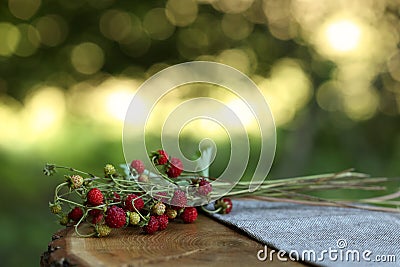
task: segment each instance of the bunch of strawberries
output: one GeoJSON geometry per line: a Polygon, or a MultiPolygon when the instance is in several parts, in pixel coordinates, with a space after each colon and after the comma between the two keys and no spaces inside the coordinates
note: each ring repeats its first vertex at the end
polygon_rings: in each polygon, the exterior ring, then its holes
{"type": "MultiPolygon", "coordinates": [[[[61,225],[69,226],[74,225],[78,236],[96,236],[101,237],[108,236],[114,228],[120,228],[128,226],[141,227],[145,233],[150,234],[166,229],[169,222],[179,219],[186,223],[192,223],[197,220],[198,212],[197,208],[188,205],[188,193],[181,189],[177,183],[171,196],[168,196],[167,192],[160,191],[154,194],[149,194],[139,185],[149,183],[149,178],[144,163],[140,160],[133,160],[130,165],[129,171],[138,179],[134,181],[130,180],[118,173],[113,165],[107,164],[104,168],[104,177],[99,177],[72,168],[47,164],[44,169],[45,175],[53,175],[57,169],[66,169],[74,174],[64,176],[66,180],[57,186],[55,191],[54,202],[49,203],[51,212],[57,215],[61,225]],[[93,226],[93,231],[85,234],[80,233],[78,228],[83,222],[93,226]]],[[[183,173],[183,164],[179,158],[170,158],[164,150],[159,150],[150,154],[151,160],[158,168],[162,177],[171,181],[178,178],[183,173]]],[[[191,180],[191,186],[196,189],[196,194],[206,198],[212,191],[212,185],[206,177],[197,177],[191,180]]],[[[233,207],[230,198],[222,198],[214,202],[215,210],[209,212],[229,213],[233,207]]],[[[208,210],[201,207],[206,212],[208,210]]]]}

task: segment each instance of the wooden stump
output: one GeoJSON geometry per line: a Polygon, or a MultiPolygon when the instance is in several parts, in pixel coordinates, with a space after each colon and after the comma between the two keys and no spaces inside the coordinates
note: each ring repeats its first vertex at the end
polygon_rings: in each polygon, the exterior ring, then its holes
{"type": "MultiPolygon", "coordinates": [[[[110,236],[105,238],[82,238],[77,236],[72,227],[61,230],[53,236],[53,241],[49,244],[48,251],[41,256],[41,266],[173,266],[281,266],[288,262],[282,262],[274,258],[272,262],[262,262],[257,259],[257,252],[265,247],[262,244],[204,215],[200,214],[197,221],[192,224],[185,224],[177,222],[170,223],[167,229],[152,235],[144,235],[140,229],[130,227],[122,229],[114,229],[110,236]]],[[[290,262],[295,266],[304,266],[299,262],[290,262]]]]}

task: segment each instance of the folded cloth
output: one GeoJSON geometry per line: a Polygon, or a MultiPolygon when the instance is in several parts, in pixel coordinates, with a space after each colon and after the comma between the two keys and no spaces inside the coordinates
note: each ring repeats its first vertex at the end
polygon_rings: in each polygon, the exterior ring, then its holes
{"type": "Polygon", "coordinates": [[[285,251],[287,256],[293,259],[297,259],[322,266],[400,266],[400,213],[379,212],[348,208],[320,206],[312,206],[299,204],[271,202],[255,200],[233,200],[233,208],[231,214],[212,214],[216,219],[238,228],[265,245],[262,251],[254,250],[254,256],[264,261],[274,248],[277,257],[279,250],[285,251]]]}

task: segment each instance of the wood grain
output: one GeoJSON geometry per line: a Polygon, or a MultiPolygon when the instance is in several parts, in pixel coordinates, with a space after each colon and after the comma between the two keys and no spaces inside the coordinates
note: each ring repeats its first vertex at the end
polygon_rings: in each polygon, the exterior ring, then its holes
{"type": "Polygon", "coordinates": [[[199,215],[198,220],[192,224],[185,224],[177,222],[170,223],[167,229],[152,235],[144,235],[140,229],[129,227],[122,229],[115,229],[108,238],[78,238],[73,228],[63,229],[53,236],[53,240],[49,245],[49,250],[42,255],[40,266],[163,266],[281,266],[289,264],[295,266],[304,266],[299,262],[285,262],[279,261],[275,258],[271,261],[263,262],[258,260],[256,255],[259,250],[265,248],[262,244],[221,224],[204,215],[199,215]]]}

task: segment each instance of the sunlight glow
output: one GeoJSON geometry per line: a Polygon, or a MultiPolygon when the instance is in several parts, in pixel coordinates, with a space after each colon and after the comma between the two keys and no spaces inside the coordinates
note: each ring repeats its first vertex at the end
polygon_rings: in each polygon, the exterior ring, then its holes
{"type": "Polygon", "coordinates": [[[343,52],[349,51],[355,49],[358,45],[360,40],[361,32],[360,28],[354,23],[350,21],[346,20],[341,20],[331,24],[327,27],[325,32],[327,40],[332,48],[338,51],[343,52]]]}
{"type": "Polygon", "coordinates": [[[108,113],[114,118],[119,120],[120,121],[124,121],[127,110],[132,99],[133,95],[132,91],[120,90],[118,91],[114,91],[109,94],[106,99],[106,108],[108,113]]]}
{"type": "Polygon", "coordinates": [[[53,129],[60,124],[65,112],[65,98],[64,94],[61,89],[54,87],[43,87],[45,88],[38,89],[30,96],[28,98],[26,102],[26,106],[24,111],[29,127],[30,133],[36,135],[48,134],[53,129]]]}
{"type": "Polygon", "coordinates": [[[251,110],[246,104],[245,102],[244,102],[240,99],[236,99],[231,101],[226,105],[239,117],[244,126],[248,126],[254,122],[255,120],[255,118],[251,110]]]}

